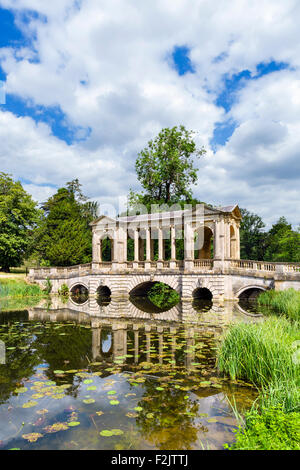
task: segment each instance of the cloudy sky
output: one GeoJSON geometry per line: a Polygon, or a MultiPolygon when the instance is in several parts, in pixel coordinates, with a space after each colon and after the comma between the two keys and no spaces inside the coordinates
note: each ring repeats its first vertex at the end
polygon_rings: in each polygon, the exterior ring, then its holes
{"type": "Polygon", "coordinates": [[[197,143],[207,149],[207,154],[199,163],[199,180],[193,191],[196,197],[216,205],[236,203],[262,216],[267,224],[272,224],[283,214],[296,226],[300,223],[300,4],[298,0],[82,0],[0,0],[0,78],[5,86],[6,103],[0,89],[0,171],[12,173],[37,200],[42,201],[67,181],[79,177],[86,194],[102,203],[112,203],[120,196],[126,196],[129,188],[138,189],[134,168],[137,153],[163,128],[181,124],[196,132],[197,143]]]}

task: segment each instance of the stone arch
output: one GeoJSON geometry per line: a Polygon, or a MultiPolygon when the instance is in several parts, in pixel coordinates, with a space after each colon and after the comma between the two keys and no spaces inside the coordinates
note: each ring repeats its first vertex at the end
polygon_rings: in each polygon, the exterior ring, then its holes
{"type": "Polygon", "coordinates": [[[180,294],[181,294],[181,288],[180,284],[178,280],[178,276],[165,276],[155,275],[151,276],[147,275],[149,276],[134,276],[128,283],[128,293],[132,292],[133,290],[141,284],[152,282],[152,283],[159,282],[166,284],[180,294]]]}
{"type": "Polygon", "coordinates": [[[193,298],[196,299],[206,300],[211,301],[213,297],[213,295],[211,291],[208,288],[204,287],[199,287],[193,291],[193,298]]]}
{"type": "Polygon", "coordinates": [[[70,284],[69,287],[70,292],[77,286],[83,286],[89,293],[89,287],[84,281],[83,283],[80,279],[80,281],[77,281],[70,284]]]}
{"type": "Polygon", "coordinates": [[[249,298],[250,293],[258,292],[263,292],[267,290],[267,288],[260,285],[247,285],[249,286],[245,286],[238,291],[235,295],[240,299],[245,299],[249,298]],[[249,291],[249,295],[247,295],[247,291],[249,291]],[[243,295],[244,294],[246,295],[243,295]]]}
{"type": "Polygon", "coordinates": [[[231,223],[230,227],[229,232],[230,230],[230,259],[236,259],[237,255],[236,250],[237,252],[237,247],[236,230],[235,228],[231,223]]]}
{"type": "Polygon", "coordinates": [[[100,250],[100,257],[102,261],[104,257],[104,249],[103,244],[104,246],[104,240],[109,240],[110,244],[109,248],[110,254],[110,260],[107,261],[113,261],[115,256],[115,235],[113,231],[108,231],[103,233],[99,236],[100,250]]]}
{"type": "Polygon", "coordinates": [[[211,293],[213,298],[218,295],[218,291],[210,280],[206,278],[198,278],[188,286],[189,287],[185,290],[185,294],[184,296],[188,298],[193,298],[193,293],[198,289],[208,289],[211,293]]]}
{"type": "Polygon", "coordinates": [[[96,292],[98,296],[103,296],[110,297],[111,295],[111,289],[106,285],[104,285],[100,284],[96,292]]]}
{"type": "Polygon", "coordinates": [[[195,241],[194,251],[194,255],[195,259],[210,259],[215,256],[211,254],[211,248],[214,238],[214,229],[207,225],[204,226],[200,227],[194,231],[195,241]],[[198,243],[196,240],[197,236],[199,241],[198,243]]]}

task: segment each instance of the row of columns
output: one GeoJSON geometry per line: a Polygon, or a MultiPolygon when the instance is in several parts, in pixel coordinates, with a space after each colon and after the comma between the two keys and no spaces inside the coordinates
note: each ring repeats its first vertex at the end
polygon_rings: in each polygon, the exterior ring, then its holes
{"type": "MultiPolygon", "coordinates": [[[[239,227],[222,219],[215,222],[212,230],[214,238],[214,258],[219,260],[230,259],[240,259],[240,248],[239,227]]],[[[145,244],[146,242],[146,261],[150,262],[153,258],[154,252],[154,241],[151,237],[151,227],[142,228],[145,232],[145,238],[140,238],[141,229],[137,228],[134,231],[134,262],[144,261],[145,244]]],[[[111,239],[112,247],[112,261],[123,262],[127,262],[127,229],[123,229],[122,227],[118,227],[115,233],[109,233],[106,235],[111,239]]],[[[195,247],[194,242],[195,230],[191,224],[186,224],[184,228],[184,242],[185,260],[195,260],[195,247]]],[[[102,261],[101,239],[94,233],[93,244],[93,261],[96,262],[102,261]]],[[[164,248],[164,229],[161,227],[154,229],[158,231],[158,261],[163,261],[165,257],[164,248]]],[[[171,261],[176,261],[176,226],[170,226],[171,252],[171,261]]],[[[207,248],[200,250],[200,258],[203,258],[204,253],[208,257],[209,250],[207,248]]]]}

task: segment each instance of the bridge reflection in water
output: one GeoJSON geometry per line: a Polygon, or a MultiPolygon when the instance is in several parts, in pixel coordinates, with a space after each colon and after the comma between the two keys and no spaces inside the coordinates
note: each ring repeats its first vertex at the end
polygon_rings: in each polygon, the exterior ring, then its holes
{"type": "Polygon", "coordinates": [[[29,309],[29,320],[38,321],[63,322],[72,322],[90,326],[92,330],[92,351],[93,361],[98,360],[110,363],[137,365],[142,362],[153,363],[153,351],[158,352],[156,362],[161,365],[165,363],[178,365],[178,363],[188,369],[192,369],[197,362],[195,345],[198,337],[207,334],[210,338],[219,336],[229,323],[241,321],[259,321],[259,315],[249,313],[237,304],[230,302],[220,304],[193,302],[183,302],[163,313],[153,313],[139,309],[131,302],[127,300],[111,301],[107,306],[93,298],[87,298],[86,303],[77,303],[71,299],[64,305],[59,298],[54,298],[51,307],[42,304],[38,307],[29,309]],[[184,340],[184,354],[177,352],[181,349],[178,339],[178,332],[184,340]]]}

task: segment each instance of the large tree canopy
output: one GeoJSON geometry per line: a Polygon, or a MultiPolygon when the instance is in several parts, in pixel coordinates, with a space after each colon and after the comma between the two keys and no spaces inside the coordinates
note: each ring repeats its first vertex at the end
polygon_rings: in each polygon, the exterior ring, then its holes
{"type": "Polygon", "coordinates": [[[0,266],[2,271],[9,271],[10,268],[20,266],[28,249],[29,244],[32,231],[36,226],[40,218],[41,214],[37,207],[37,203],[33,201],[32,197],[24,190],[20,182],[15,182],[8,174],[1,172],[0,175],[0,266]]]}
{"type": "Polygon", "coordinates": [[[266,237],[266,232],[263,231],[265,225],[261,217],[245,209],[241,209],[242,219],[240,232],[241,250],[241,259],[258,260],[263,260],[265,255],[266,237]]]}
{"type": "Polygon", "coordinates": [[[268,240],[266,252],[265,257],[266,260],[281,262],[300,262],[300,226],[297,231],[293,231],[291,224],[289,224],[285,217],[281,217],[272,227],[268,233],[268,240]]]}
{"type": "Polygon", "coordinates": [[[131,191],[129,199],[130,207],[139,202],[146,205],[153,204],[172,204],[190,200],[192,196],[191,185],[197,181],[197,170],[194,165],[193,157],[199,157],[206,152],[203,148],[198,150],[193,139],[193,132],[187,130],[184,126],[178,127],[166,128],[161,131],[155,139],[148,142],[148,146],[140,152],[136,161],[136,167],[137,176],[143,188],[144,192],[140,194],[131,191]]]}
{"type": "Polygon", "coordinates": [[[44,212],[44,217],[40,227],[36,233],[36,250],[39,258],[47,264],[54,266],[65,266],[86,263],[91,261],[92,251],[92,236],[89,224],[97,215],[97,203],[87,202],[87,198],[81,193],[81,186],[78,180],[74,180],[59,190],[42,205],[44,212]]]}

